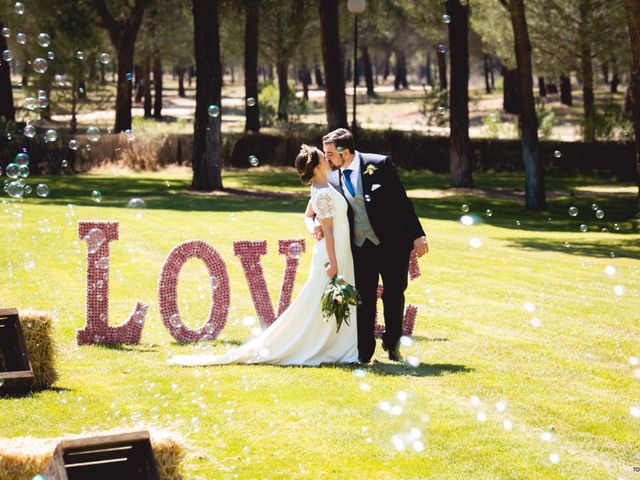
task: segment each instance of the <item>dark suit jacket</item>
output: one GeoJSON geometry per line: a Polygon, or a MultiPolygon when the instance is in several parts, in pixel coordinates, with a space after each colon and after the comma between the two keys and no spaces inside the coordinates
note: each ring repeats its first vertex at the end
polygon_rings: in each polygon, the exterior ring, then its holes
{"type": "MultiPolygon", "coordinates": [[[[425,235],[412,203],[408,197],[399,177],[397,170],[390,157],[376,154],[360,153],[361,160],[360,171],[360,179],[365,199],[365,204],[370,223],[376,235],[384,246],[400,247],[411,251],[415,239],[425,235]],[[381,185],[373,191],[372,185],[381,185]]],[[[331,185],[344,195],[342,188],[342,174],[339,169],[329,173],[328,180],[331,185]]],[[[353,241],[353,211],[349,204],[349,218],[351,229],[351,236],[353,241]]]]}

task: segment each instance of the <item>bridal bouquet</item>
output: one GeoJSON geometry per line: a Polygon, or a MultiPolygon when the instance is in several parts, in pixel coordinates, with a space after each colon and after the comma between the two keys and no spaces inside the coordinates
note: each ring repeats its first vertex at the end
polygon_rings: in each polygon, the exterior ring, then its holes
{"type": "Polygon", "coordinates": [[[349,325],[350,310],[349,306],[357,306],[359,302],[359,294],[356,288],[345,281],[342,277],[337,275],[326,288],[321,300],[321,308],[323,317],[327,322],[334,315],[337,323],[337,331],[338,333],[343,322],[349,325]]]}

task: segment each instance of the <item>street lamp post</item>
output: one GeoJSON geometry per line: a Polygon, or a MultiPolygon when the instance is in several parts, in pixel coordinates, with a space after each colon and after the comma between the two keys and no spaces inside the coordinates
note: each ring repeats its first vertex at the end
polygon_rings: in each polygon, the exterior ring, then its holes
{"type": "Polygon", "coordinates": [[[348,0],[347,5],[348,10],[354,14],[354,43],[353,76],[353,110],[352,131],[355,135],[357,125],[356,120],[356,81],[357,59],[358,26],[358,14],[363,13],[366,8],[366,0],[348,0]]]}

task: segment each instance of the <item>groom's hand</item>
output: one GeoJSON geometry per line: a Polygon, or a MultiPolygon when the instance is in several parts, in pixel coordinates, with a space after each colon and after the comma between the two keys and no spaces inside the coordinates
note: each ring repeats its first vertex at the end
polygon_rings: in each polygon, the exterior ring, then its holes
{"type": "Polygon", "coordinates": [[[414,244],[413,244],[417,257],[419,258],[428,253],[429,252],[429,248],[428,243],[426,237],[422,236],[414,240],[414,244]]]}
{"type": "Polygon", "coordinates": [[[315,227],[314,225],[314,230],[313,235],[316,240],[322,240],[324,237],[324,233],[322,228],[320,225],[316,225],[315,227]]]}

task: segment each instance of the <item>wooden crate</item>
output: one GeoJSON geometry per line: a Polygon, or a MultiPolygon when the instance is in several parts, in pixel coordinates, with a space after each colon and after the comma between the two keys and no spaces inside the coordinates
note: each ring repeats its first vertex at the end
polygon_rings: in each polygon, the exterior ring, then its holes
{"type": "Polygon", "coordinates": [[[16,308],[2,308],[0,311],[0,394],[5,393],[24,391],[29,390],[33,384],[34,378],[32,366],[29,357],[21,324],[19,318],[18,312],[16,308]]]}
{"type": "Polygon", "coordinates": [[[44,475],[46,479],[70,480],[159,480],[158,470],[150,441],[149,431],[141,431],[112,435],[69,440],[63,440],[58,445],[44,475]]]}

